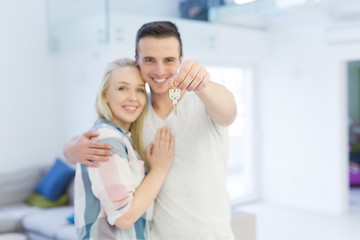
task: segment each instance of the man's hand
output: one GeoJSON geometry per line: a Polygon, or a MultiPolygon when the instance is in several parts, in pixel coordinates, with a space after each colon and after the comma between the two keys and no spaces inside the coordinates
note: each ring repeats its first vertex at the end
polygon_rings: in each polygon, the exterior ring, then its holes
{"type": "Polygon", "coordinates": [[[175,81],[175,87],[181,90],[193,91],[198,92],[202,90],[206,87],[208,83],[210,78],[210,74],[208,72],[203,66],[196,62],[195,63],[192,59],[184,61],[184,62],[180,68],[179,72],[178,73],[175,77],[173,81],[175,81]]]}
{"type": "Polygon", "coordinates": [[[191,60],[186,60],[182,65],[177,75],[173,79],[175,87],[181,90],[194,91],[205,105],[206,111],[207,113],[213,121],[220,125],[227,126],[231,124],[235,120],[237,113],[237,108],[235,100],[231,92],[222,85],[216,83],[209,80],[210,79],[210,75],[206,69],[198,63],[191,60]]]}
{"type": "Polygon", "coordinates": [[[90,130],[79,136],[75,137],[66,144],[64,148],[64,154],[66,158],[70,163],[74,164],[77,162],[88,166],[95,167],[99,167],[99,162],[103,162],[108,160],[108,156],[114,155],[111,150],[112,146],[108,144],[99,142],[91,138],[97,137],[98,133],[94,130],[90,130]]]}

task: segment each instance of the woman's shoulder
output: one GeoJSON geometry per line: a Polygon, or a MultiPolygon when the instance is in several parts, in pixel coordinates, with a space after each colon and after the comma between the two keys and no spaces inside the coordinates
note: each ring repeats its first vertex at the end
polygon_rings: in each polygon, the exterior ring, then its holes
{"type": "Polygon", "coordinates": [[[106,138],[121,139],[126,136],[125,135],[125,134],[118,129],[112,123],[108,121],[104,121],[103,119],[100,119],[95,122],[93,127],[92,129],[97,131],[99,133],[98,140],[104,139],[106,138]]]}
{"type": "Polygon", "coordinates": [[[112,150],[113,152],[121,157],[127,158],[128,148],[129,148],[127,143],[125,134],[111,124],[109,124],[105,122],[103,122],[95,124],[93,129],[96,130],[99,134],[97,138],[95,140],[105,143],[109,144],[112,146],[112,150]]]}

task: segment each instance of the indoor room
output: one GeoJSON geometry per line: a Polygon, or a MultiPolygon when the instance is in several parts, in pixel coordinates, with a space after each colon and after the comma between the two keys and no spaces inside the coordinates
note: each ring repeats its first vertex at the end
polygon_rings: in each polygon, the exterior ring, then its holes
{"type": "Polygon", "coordinates": [[[360,201],[360,2],[356,0],[179,0],[175,1],[57,0],[42,0],[34,1],[16,0],[0,2],[0,100],[2,116],[0,120],[0,153],[1,157],[0,180],[0,239],[14,240],[77,239],[74,221],[74,186],[75,164],[66,160],[63,147],[73,138],[90,130],[98,117],[95,108],[95,98],[107,64],[118,58],[135,58],[136,32],[145,23],[153,21],[170,21],[175,23],[181,35],[184,60],[191,59],[201,64],[210,73],[210,81],[223,85],[231,92],[236,102],[237,117],[228,128],[228,147],[226,174],[226,191],[231,211],[231,226],[235,239],[248,240],[359,240],[360,201]],[[41,195],[39,188],[44,188],[51,195],[41,195]]]}

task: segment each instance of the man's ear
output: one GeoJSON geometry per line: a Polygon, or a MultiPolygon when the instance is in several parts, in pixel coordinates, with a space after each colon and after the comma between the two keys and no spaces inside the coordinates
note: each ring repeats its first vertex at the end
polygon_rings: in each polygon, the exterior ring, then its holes
{"type": "Polygon", "coordinates": [[[139,60],[138,56],[135,55],[134,57],[137,64],[139,64],[138,61],[139,60]]]}
{"type": "Polygon", "coordinates": [[[181,65],[183,60],[183,56],[182,54],[179,60],[180,60],[180,65],[181,65]]]}

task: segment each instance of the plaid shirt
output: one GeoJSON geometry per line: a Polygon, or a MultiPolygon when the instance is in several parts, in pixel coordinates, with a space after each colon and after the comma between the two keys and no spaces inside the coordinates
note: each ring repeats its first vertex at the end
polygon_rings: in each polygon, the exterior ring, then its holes
{"type": "Polygon", "coordinates": [[[77,164],[75,180],[75,223],[79,238],[83,240],[101,240],[124,239],[128,240],[143,239],[149,239],[149,225],[152,214],[152,205],[136,223],[127,230],[123,230],[114,226],[116,220],[129,210],[133,199],[133,195],[136,189],[141,183],[145,175],[143,161],[139,160],[137,155],[133,148],[129,132],[104,119],[100,119],[95,122],[93,129],[99,132],[98,141],[110,144],[114,153],[107,162],[101,163],[99,168],[90,167],[83,165],[77,164]]]}

